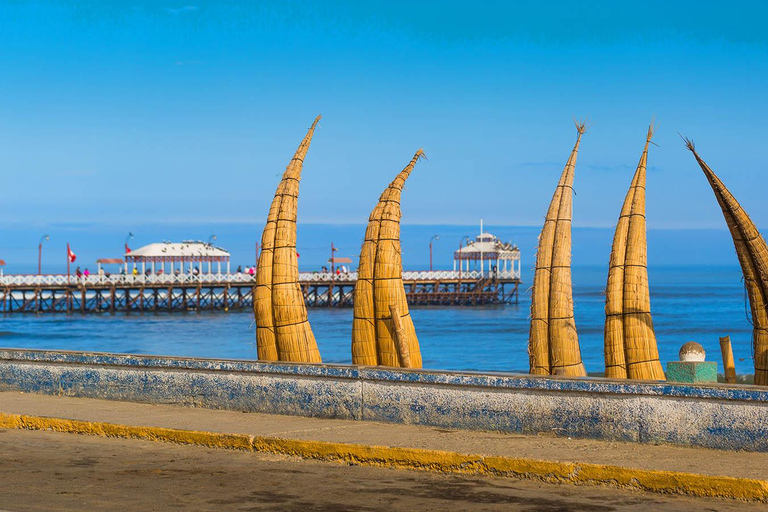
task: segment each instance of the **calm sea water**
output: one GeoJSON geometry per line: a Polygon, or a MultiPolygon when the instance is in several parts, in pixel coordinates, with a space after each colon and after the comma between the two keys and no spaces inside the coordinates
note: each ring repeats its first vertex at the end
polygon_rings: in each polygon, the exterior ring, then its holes
{"type": "MultiPolygon", "coordinates": [[[[94,315],[10,315],[0,318],[0,345],[7,347],[78,350],[239,359],[256,359],[252,313],[247,312],[225,312],[94,315]]],[[[694,340],[704,345],[709,359],[720,363],[718,336],[731,335],[738,373],[752,373],[751,328],[745,310],[745,298],[738,266],[697,266],[693,267],[657,267],[650,270],[653,316],[662,362],[676,360],[679,348],[684,342],[694,340]]],[[[519,305],[465,308],[426,307],[413,309],[412,313],[421,345],[425,368],[459,370],[500,371],[527,371],[527,343],[530,301],[528,292],[523,289],[519,305]]],[[[605,266],[578,266],[573,269],[577,327],[584,360],[589,372],[603,371],[603,341],[605,266]]],[[[325,362],[350,363],[351,309],[314,309],[308,314],[325,362]]]]}

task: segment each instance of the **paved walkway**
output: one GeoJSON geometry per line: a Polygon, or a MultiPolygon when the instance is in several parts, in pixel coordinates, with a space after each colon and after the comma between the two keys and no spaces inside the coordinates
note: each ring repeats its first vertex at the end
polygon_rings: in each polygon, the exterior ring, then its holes
{"type": "MultiPolygon", "coordinates": [[[[748,478],[752,495],[762,493],[768,499],[768,454],[561,438],[550,436],[527,436],[488,432],[459,431],[417,426],[248,413],[29,394],[6,392],[0,394],[0,416],[5,416],[5,426],[22,426],[26,428],[51,428],[66,431],[166,440],[211,446],[231,447],[325,459],[339,459],[367,464],[426,469],[505,474],[521,477],[541,477],[545,480],[570,480],[580,483],[617,483],[630,485],[637,480],[650,479],[652,488],[666,492],[677,489],[668,485],[686,481],[676,474],[692,474],[741,479],[733,483],[725,482],[724,491],[717,491],[723,496],[736,492],[748,478]],[[54,425],[14,420],[13,415],[77,420],[88,425],[54,425]],[[176,431],[241,435],[220,443],[212,436],[185,437],[176,431]],[[91,424],[106,424],[137,428],[131,430],[105,430],[91,424]],[[451,454],[474,454],[482,458],[450,457],[451,454]],[[156,428],[175,429],[170,433],[157,433],[156,428]],[[435,458],[435,452],[448,455],[435,458]],[[620,466],[606,469],[599,465],[620,466]],[[333,450],[345,452],[338,457],[333,450]],[[549,466],[537,461],[550,461],[549,466]]],[[[705,484],[703,491],[694,489],[693,494],[709,495],[705,484]]],[[[701,478],[688,478],[694,487],[701,482],[701,478]]]]}

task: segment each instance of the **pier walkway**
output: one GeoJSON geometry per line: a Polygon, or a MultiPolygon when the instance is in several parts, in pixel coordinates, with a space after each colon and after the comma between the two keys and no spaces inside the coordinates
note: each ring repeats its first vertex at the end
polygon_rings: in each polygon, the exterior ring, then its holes
{"type": "Polygon", "coordinates": [[[14,478],[16,491],[0,490],[2,506],[28,504],[51,495],[74,508],[92,504],[109,508],[110,502],[99,502],[104,494],[115,495],[122,484],[126,500],[135,489],[146,489],[139,476],[144,474],[148,484],[165,479],[169,488],[151,499],[170,505],[207,509],[220,505],[278,506],[276,499],[303,509],[334,505],[356,510],[417,509],[422,498],[461,503],[460,509],[499,507],[506,510],[531,509],[538,499],[559,502],[558,511],[596,507],[600,510],[759,510],[765,504],[715,500],[710,497],[768,501],[768,453],[723,451],[697,448],[455,430],[408,425],[296,417],[7,392],[0,395],[0,431],[3,441],[0,456],[5,461],[0,471],[3,481],[14,478]],[[452,476],[357,468],[328,464],[321,467],[308,459],[462,475],[452,476]],[[235,467],[263,471],[244,487],[233,488],[228,478],[241,479],[235,467]],[[380,490],[387,499],[378,502],[373,491],[359,507],[338,500],[355,500],[354,494],[367,487],[368,491],[380,490]],[[434,494],[386,491],[391,480],[409,481],[400,485],[413,490],[435,488],[434,494]],[[47,468],[55,475],[57,464],[65,466],[66,478],[40,478],[47,468]],[[618,486],[626,489],[590,489],[541,483],[618,486]],[[690,496],[664,496],[636,490],[686,494],[690,496]],[[267,477],[272,470],[279,470],[281,483],[267,477]],[[40,490],[43,484],[47,492],[24,493],[23,488],[40,490]],[[70,436],[66,433],[86,434],[90,437],[70,436]],[[229,453],[211,448],[238,450],[229,453]],[[90,467],[90,475],[79,473],[90,467]],[[326,485],[336,486],[329,493],[326,485]]]}
{"type": "MultiPolygon", "coordinates": [[[[179,311],[225,310],[252,308],[255,276],[245,273],[199,273],[201,274],[97,275],[82,277],[62,275],[0,275],[0,313],[86,312],[179,311]]],[[[519,271],[494,272],[426,271],[406,271],[403,276],[408,302],[413,305],[470,306],[477,305],[517,303],[520,282],[519,271]]],[[[301,272],[298,279],[309,307],[348,307],[352,305],[354,288],[357,278],[357,273],[301,272]]]]}

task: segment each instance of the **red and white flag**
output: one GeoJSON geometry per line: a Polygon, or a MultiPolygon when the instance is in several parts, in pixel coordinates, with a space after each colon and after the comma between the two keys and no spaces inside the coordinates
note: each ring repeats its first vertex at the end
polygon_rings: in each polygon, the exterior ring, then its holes
{"type": "Polygon", "coordinates": [[[76,255],[71,249],[68,243],[67,245],[67,251],[68,261],[71,262],[75,262],[76,260],[76,255]]]}
{"type": "Polygon", "coordinates": [[[126,242],[125,247],[125,253],[127,254],[131,252],[131,250],[126,242]]]}

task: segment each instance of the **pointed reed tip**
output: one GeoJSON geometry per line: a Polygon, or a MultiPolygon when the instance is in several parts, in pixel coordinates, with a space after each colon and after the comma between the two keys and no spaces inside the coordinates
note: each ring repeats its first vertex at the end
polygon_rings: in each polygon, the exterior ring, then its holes
{"type": "Polygon", "coordinates": [[[415,153],[414,158],[417,159],[423,159],[427,160],[426,154],[424,152],[423,148],[421,148],[415,153]]]}
{"type": "Polygon", "coordinates": [[[690,139],[683,136],[682,134],[678,133],[678,134],[684,142],[687,149],[696,154],[694,142],[690,139]]]}
{"type": "Polygon", "coordinates": [[[322,118],[322,115],[317,115],[317,116],[313,122],[312,127],[314,128],[322,118]]]}
{"type": "Polygon", "coordinates": [[[652,139],[655,131],[654,120],[652,120],[647,132],[647,139],[646,139],[648,143],[652,142],[652,139]]]}
{"type": "Polygon", "coordinates": [[[587,130],[588,126],[589,128],[589,123],[586,117],[585,117],[583,121],[577,121],[575,117],[574,116],[573,121],[573,124],[577,125],[576,126],[576,131],[579,132],[579,135],[583,135],[587,130]]]}

